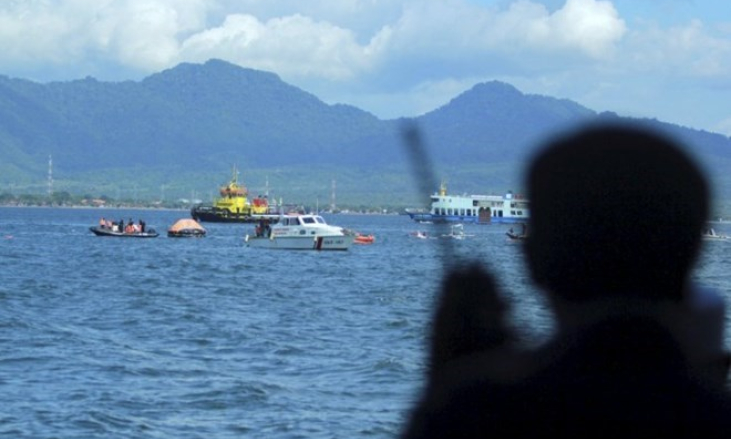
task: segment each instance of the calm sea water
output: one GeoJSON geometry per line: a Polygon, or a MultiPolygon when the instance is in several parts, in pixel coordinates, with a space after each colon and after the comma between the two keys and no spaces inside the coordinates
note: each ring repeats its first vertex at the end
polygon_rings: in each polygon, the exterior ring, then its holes
{"type": "MultiPolygon", "coordinates": [[[[242,236],[253,226],[205,224],[209,235],[202,239],[171,239],[164,236],[165,229],[188,212],[85,209],[0,208],[0,436],[19,438],[345,438],[394,438],[422,383],[425,335],[444,261],[438,241],[410,238],[409,232],[429,228],[401,216],[326,215],[328,222],[377,236],[375,245],[355,246],[348,252],[289,252],[245,248],[242,236]],[[102,216],[118,219],[144,219],[162,234],[157,239],[131,240],[96,237],[87,230],[102,216]]],[[[465,226],[469,239],[454,242],[456,255],[489,263],[515,307],[514,322],[528,340],[539,341],[551,331],[551,320],[540,297],[529,283],[518,246],[506,241],[507,226],[465,226]]],[[[697,272],[698,280],[728,295],[731,242],[707,244],[697,272]]],[[[731,226],[719,223],[715,229],[728,233],[731,226]]]]}

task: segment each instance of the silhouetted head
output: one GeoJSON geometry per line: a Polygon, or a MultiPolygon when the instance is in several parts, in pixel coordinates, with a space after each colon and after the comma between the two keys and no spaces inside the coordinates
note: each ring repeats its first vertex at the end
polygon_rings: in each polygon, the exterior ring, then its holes
{"type": "Polygon", "coordinates": [[[702,227],[709,214],[709,188],[703,173],[690,157],[670,139],[638,126],[590,126],[555,140],[535,156],[527,171],[527,188],[531,202],[530,235],[525,246],[532,274],[537,283],[557,296],[570,301],[579,301],[615,295],[635,296],[650,299],[680,299],[685,282],[700,247],[702,227]]]}

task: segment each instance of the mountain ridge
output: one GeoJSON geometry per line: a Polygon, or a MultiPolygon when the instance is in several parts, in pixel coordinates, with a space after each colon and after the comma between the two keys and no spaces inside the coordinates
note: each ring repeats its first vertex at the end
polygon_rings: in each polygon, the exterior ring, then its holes
{"type": "Polygon", "coordinates": [[[400,129],[407,120],[419,126],[439,177],[446,176],[455,190],[477,192],[516,189],[521,183],[521,171],[526,159],[547,137],[578,124],[610,118],[643,123],[678,137],[701,157],[723,199],[731,199],[731,181],[719,167],[731,162],[731,141],[725,136],[648,119],[632,119],[590,109],[570,100],[523,93],[508,83],[493,81],[479,83],[437,108],[418,117],[383,120],[368,112],[347,104],[326,104],[313,94],[284,82],[274,73],[245,68],[217,59],[200,64],[183,63],[136,81],[104,82],[91,78],[43,84],[0,76],[0,192],[43,191],[49,155],[54,157],[54,185],[60,190],[111,195],[121,190],[117,187],[132,178],[137,182],[140,196],[155,196],[164,185],[170,195],[213,192],[237,164],[249,185],[259,188],[270,182],[289,198],[327,198],[336,179],[340,200],[352,203],[406,205],[425,199],[417,192],[403,148],[400,129]]]}

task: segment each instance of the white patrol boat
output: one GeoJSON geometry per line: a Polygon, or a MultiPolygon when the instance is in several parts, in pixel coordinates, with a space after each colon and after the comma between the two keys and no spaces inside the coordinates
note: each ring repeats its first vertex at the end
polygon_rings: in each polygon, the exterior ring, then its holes
{"type": "Polygon", "coordinates": [[[307,215],[282,215],[275,224],[270,224],[265,220],[260,222],[256,227],[255,234],[251,235],[247,234],[245,240],[247,246],[275,249],[302,250],[348,250],[354,240],[354,236],[347,233],[342,227],[328,225],[320,215],[305,214],[307,215]]]}
{"type": "Polygon", "coordinates": [[[731,239],[728,235],[717,233],[713,228],[707,227],[702,234],[702,240],[707,241],[723,241],[731,239]]]}
{"type": "Polygon", "coordinates": [[[451,195],[447,194],[446,184],[442,183],[438,192],[431,196],[431,203],[429,211],[417,211],[407,210],[408,215],[415,221],[422,223],[449,223],[453,222],[485,224],[496,223],[522,223],[527,222],[529,215],[529,202],[520,195],[509,192],[503,195],[451,195]]]}

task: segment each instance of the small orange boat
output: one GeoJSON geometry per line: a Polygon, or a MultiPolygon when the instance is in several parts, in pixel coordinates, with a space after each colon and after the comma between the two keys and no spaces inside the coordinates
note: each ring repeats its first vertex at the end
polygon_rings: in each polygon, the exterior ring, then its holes
{"type": "Polygon", "coordinates": [[[195,220],[188,218],[180,219],[168,229],[168,237],[204,237],[206,234],[206,230],[195,220]]]}
{"type": "Polygon", "coordinates": [[[375,238],[372,234],[370,235],[363,235],[359,233],[355,235],[354,240],[354,244],[371,244],[375,242],[375,238]]]}

